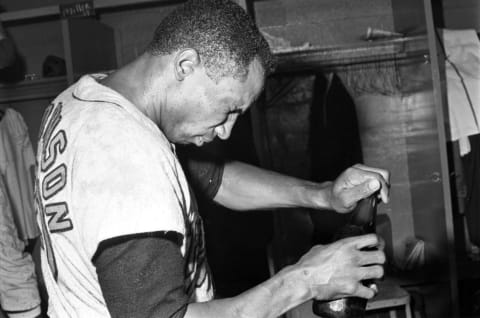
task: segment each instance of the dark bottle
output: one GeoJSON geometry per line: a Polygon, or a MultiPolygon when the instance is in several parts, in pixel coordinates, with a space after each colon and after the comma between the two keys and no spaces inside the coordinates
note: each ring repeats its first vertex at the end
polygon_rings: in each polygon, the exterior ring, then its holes
{"type": "MultiPolygon", "coordinates": [[[[375,232],[376,211],[377,201],[376,193],[373,195],[360,201],[359,201],[353,212],[351,212],[349,221],[335,234],[333,240],[335,241],[343,238],[371,233],[375,232]]],[[[364,317],[367,300],[362,298],[354,297],[347,297],[331,301],[320,301],[314,300],[312,308],[315,315],[325,318],[360,318],[364,317]]],[[[364,281],[363,283],[367,285],[372,282],[364,281]]]]}

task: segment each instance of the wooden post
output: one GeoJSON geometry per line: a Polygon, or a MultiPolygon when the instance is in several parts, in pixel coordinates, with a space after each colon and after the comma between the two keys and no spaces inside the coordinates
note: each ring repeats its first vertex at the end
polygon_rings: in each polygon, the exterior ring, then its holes
{"type": "Polygon", "coordinates": [[[446,233],[448,237],[448,254],[452,308],[453,317],[459,317],[459,305],[457,275],[454,230],[451,196],[449,178],[449,171],[447,153],[447,148],[445,128],[445,117],[444,113],[446,104],[446,90],[444,84],[442,88],[442,74],[441,76],[438,54],[438,45],[435,26],[433,18],[433,14],[431,0],[424,0],[424,6],[431,65],[433,85],[433,96],[436,107],[436,116],[438,129],[441,167],[443,180],[442,179],[444,205],[445,209],[445,215],[446,233]]]}

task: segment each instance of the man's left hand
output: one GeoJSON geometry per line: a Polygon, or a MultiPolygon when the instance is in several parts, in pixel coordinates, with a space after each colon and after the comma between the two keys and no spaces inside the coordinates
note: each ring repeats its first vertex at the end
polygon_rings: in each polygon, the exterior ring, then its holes
{"type": "Polygon", "coordinates": [[[330,192],[330,204],[332,209],[340,213],[346,213],[352,210],[360,200],[367,197],[378,191],[378,195],[384,203],[388,203],[389,199],[389,192],[390,186],[389,182],[390,174],[388,171],[383,169],[370,167],[360,164],[356,164],[343,172],[332,184],[330,192]]]}

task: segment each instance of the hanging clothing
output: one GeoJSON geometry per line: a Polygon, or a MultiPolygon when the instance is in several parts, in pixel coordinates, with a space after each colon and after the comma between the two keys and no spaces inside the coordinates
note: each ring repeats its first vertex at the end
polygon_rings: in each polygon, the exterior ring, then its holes
{"type": "Polygon", "coordinates": [[[25,247],[25,243],[19,239],[13,218],[12,209],[7,195],[6,186],[0,176],[0,306],[7,314],[9,318],[17,317],[27,318],[39,316],[41,310],[40,305],[40,299],[32,256],[24,251],[25,247]]]}
{"type": "Polygon", "coordinates": [[[443,32],[443,39],[446,56],[445,66],[449,115],[450,140],[454,141],[459,139],[460,155],[463,156],[470,152],[470,146],[468,137],[480,133],[480,90],[477,88],[480,87],[480,43],[475,30],[449,30],[445,29],[443,32]]]}
{"type": "Polygon", "coordinates": [[[14,220],[17,230],[19,238],[25,241],[31,239],[38,237],[40,233],[37,225],[35,212],[33,204],[33,176],[35,164],[35,159],[26,124],[20,114],[14,110],[9,108],[5,112],[4,116],[0,122],[0,172],[6,187],[6,192],[11,205],[14,220]]]}
{"type": "Polygon", "coordinates": [[[471,152],[468,154],[462,157],[462,161],[467,191],[467,196],[465,204],[465,216],[467,220],[468,231],[471,242],[480,247],[480,212],[479,214],[480,205],[480,135],[469,136],[469,141],[471,145],[471,152]]]}

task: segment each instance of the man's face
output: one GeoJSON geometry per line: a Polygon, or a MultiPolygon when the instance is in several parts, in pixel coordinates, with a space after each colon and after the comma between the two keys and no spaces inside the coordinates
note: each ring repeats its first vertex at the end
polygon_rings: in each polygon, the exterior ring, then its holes
{"type": "Polygon", "coordinates": [[[171,142],[183,144],[193,144],[200,146],[204,143],[210,142],[216,137],[223,139],[229,138],[232,128],[239,115],[246,111],[249,106],[255,101],[262,91],[264,82],[264,71],[259,61],[255,58],[250,65],[247,78],[243,81],[230,77],[222,78],[217,84],[207,76],[203,67],[197,68],[193,74],[187,77],[180,83],[177,92],[170,101],[173,107],[169,107],[168,121],[162,123],[162,130],[171,142]]]}

